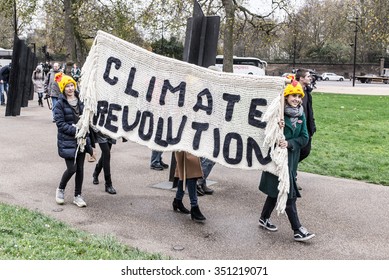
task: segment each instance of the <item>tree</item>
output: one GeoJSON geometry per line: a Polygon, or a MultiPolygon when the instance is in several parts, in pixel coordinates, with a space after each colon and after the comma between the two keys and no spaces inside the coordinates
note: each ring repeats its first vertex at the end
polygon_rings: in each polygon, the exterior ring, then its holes
{"type": "Polygon", "coordinates": [[[78,62],[82,64],[98,30],[102,30],[141,46],[144,42],[141,36],[135,27],[136,18],[135,15],[135,7],[138,0],[135,0],[130,3],[124,0],[110,1],[86,0],[64,0],[64,4],[63,9],[58,9],[58,1],[50,0],[45,0],[46,4],[45,7],[48,26],[47,25],[46,43],[53,52],[64,54],[66,60],[74,62],[78,62]]]}
{"type": "Polygon", "coordinates": [[[28,28],[31,24],[37,5],[37,0],[4,0],[0,2],[0,18],[1,28],[2,35],[8,44],[8,46],[11,40],[13,43],[13,36],[16,35],[18,36],[23,35],[21,31],[24,33],[28,32],[28,28]],[[16,7],[16,14],[15,16],[14,9],[14,4],[16,7]]]}
{"type": "MultiPolygon", "coordinates": [[[[255,14],[243,6],[246,0],[197,0],[206,16],[215,15],[221,16],[221,29],[220,36],[222,43],[221,43],[224,55],[224,71],[232,71],[232,58],[234,53],[234,49],[243,39],[252,38],[260,38],[263,34],[267,42],[278,25],[270,17],[278,10],[283,9],[289,2],[289,0],[272,1],[273,3],[272,8],[267,12],[262,15],[255,14]],[[241,30],[250,30],[253,36],[248,36],[242,35],[241,30]]],[[[149,28],[150,36],[155,36],[160,37],[161,31],[165,34],[174,34],[179,40],[183,38],[186,23],[186,19],[192,16],[190,12],[193,10],[193,4],[194,0],[161,0],[151,2],[143,11],[142,17],[143,21],[143,28],[149,28]]],[[[248,39],[245,44],[244,50],[249,49],[247,45],[251,43],[248,39]]],[[[247,53],[255,53],[255,46],[247,53]]]]}
{"type": "Polygon", "coordinates": [[[224,35],[223,52],[223,71],[228,72],[233,72],[233,35],[235,19],[235,7],[233,1],[234,0],[222,0],[223,5],[225,9],[226,14],[225,23],[224,35]]]}
{"type": "Polygon", "coordinates": [[[173,58],[175,58],[179,60],[182,60],[183,54],[183,48],[184,50],[183,44],[178,41],[175,37],[171,37],[169,41],[164,38],[162,38],[152,43],[151,44],[152,51],[158,54],[173,58]]]}

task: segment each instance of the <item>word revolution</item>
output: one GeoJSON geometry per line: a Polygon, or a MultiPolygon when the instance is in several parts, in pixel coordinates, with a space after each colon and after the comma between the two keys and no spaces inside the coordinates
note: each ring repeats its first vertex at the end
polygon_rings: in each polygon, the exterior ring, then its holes
{"type": "MultiPolygon", "coordinates": [[[[210,123],[190,120],[186,114],[176,117],[169,116],[167,119],[154,113],[163,110],[165,105],[169,111],[172,104],[166,102],[168,95],[172,95],[176,100],[175,108],[186,108],[186,91],[187,85],[185,81],[181,81],[178,85],[172,85],[169,79],[164,80],[161,87],[156,90],[156,76],[150,77],[146,92],[134,87],[137,71],[136,67],[131,67],[126,83],[126,87],[122,93],[136,99],[143,97],[151,105],[154,95],[159,96],[156,104],[161,109],[151,111],[138,109],[132,115],[130,112],[136,102],[126,105],[109,102],[105,100],[98,100],[97,110],[92,123],[97,127],[104,128],[112,133],[117,133],[121,130],[125,132],[136,132],[139,138],[144,141],[152,141],[160,147],[165,147],[177,145],[182,141],[184,132],[191,136],[191,148],[196,152],[203,144],[203,138],[210,139],[202,136],[210,129],[210,123]]],[[[221,134],[220,128],[216,127],[211,131],[213,147],[212,154],[213,158],[217,158],[221,152],[226,163],[233,165],[239,164],[244,159],[250,168],[253,164],[253,158],[263,165],[271,161],[270,156],[264,156],[256,139],[248,136],[245,140],[238,131],[221,134]]],[[[223,93],[222,100],[215,100],[209,88],[203,88],[196,96],[194,104],[189,104],[194,115],[202,110],[205,115],[211,116],[214,111],[214,102],[222,102],[224,109],[224,122],[231,122],[234,116],[234,111],[241,98],[239,94],[223,93]]],[[[266,128],[266,123],[261,121],[262,112],[259,108],[267,106],[267,100],[263,98],[253,98],[250,102],[246,119],[247,123],[254,129],[262,129],[266,128]]],[[[119,78],[113,73],[113,69],[120,70],[122,63],[120,59],[113,57],[108,57],[103,77],[104,81],[113,87],[120,82],[119,78]]]]}

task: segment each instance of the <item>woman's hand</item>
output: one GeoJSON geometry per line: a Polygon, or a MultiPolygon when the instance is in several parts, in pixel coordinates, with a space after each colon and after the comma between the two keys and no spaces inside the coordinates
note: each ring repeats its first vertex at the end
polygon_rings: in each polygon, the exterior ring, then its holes
{"type": "Polygon", "coordinates": [[[288,146],[288,142],[285,140],[280,140],[279,142],[279,146],[282,148],[287,148],[288,146]]]}
{"type": "Polygon", "coordinates": [[[284,128],[285,124],[284,120],[282,119],[281,119],[278,124],[279,124],[279,125],[281,129],[284,128]]]}

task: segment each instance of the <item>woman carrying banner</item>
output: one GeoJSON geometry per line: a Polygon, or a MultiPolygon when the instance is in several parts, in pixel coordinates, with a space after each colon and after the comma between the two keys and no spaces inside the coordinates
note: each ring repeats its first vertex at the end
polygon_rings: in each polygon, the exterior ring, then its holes
{"type": "Polygon", "coordinates": [[[191,213],[191,219],[197,222],[204,222],[206,219],[201,212],[198,205],[197,195],[196,191],[196,187],[197,179],[202,178],[203,175],[201,167],[199,158],[187,152],[179,151],[181,152],[175,152],[176,163],[175,177],[179,178],[177,190],[176,195],[172,204],[174,212],[178,210],[182,213],[187,214],[191,213]],[[182,201],[185,194],[184,183],[188,189],[189,197],[190,198],[191,210],[186,209],[182,201]]]}
{"type": "MultiPolygon", "coordinates": [[[[294,231],[294,241],[306,241],[316,236],[306,230],[301,224],[298,217],[296,203],[297,197],[301,197],[296,182],[296,174],[300,153],[300,149],[306,145],[309,139],[304,112],[302,105],[302,99],[304,96],[302,85],[295,80],[285,88],[284,93],[285,102],[284,115],[284,119],[280,123],[280,127],[284,129],[285,140],[279,142],[280,147],[288,150],[288,163],[290,187],[285,209],[293,231],[294,231]]],[[[276,205],[278,193],[278,186],[279,182],[278,177],[268,172],[263,172],[259,185],[259,189],[263,192],[268,195],[263,208],[259,221],[261,227],[270,231],[277,231],[277,227],[270,222],[270,216],[276,205]]]]}
{"type": "MultiPolygon", "coordinates": [[[[64,158],[67,168],[62,176],[59,186],[56,191],[56,202],[60,205],[64,203],[64,195],[66,186],[68,182],[75,173],[75,189],[73,203],[80,207],[86,207],[86,203],[81,195],[84,172],[85,151],[83,152],[79,151],[76,136],[76,125],[83,111],[83,105],[79,99],[76,91],[76,83],[73,78],[60,72],[56,74],[54,78],[57,83],[61,93],[58,98],[58,102],[54,109],[54,117],[58,130],[57,138],[58,152],[60,157],[64,158]]],[[[89,154],[93,153],[88,136],[87,136],[85,149],[89,154]]]]}

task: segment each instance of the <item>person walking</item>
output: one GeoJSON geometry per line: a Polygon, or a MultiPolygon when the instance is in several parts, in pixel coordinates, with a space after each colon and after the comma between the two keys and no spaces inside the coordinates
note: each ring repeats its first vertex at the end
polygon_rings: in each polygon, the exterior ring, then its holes
{"type": "Polygon", "coordinates": [[[44,86],[46,94],[50,97],[52,101],[52,105],[53,121],[54,123],[54,110],[59,97],[61,93],[60,89],[57,82],[54,79],[56,74],[61,72],[60,71],[59,63],[54,63],[52,69],[51,69],[46,77],[44,86]]]}
{"type": "Polygon", "coordinates": [[[8,94],[9,81],[11,69],[11,63],[8,65],[6,65],[0,68],[0,97],[1,105],[4,106],[6,105],[5,100],[5,95],[8,94]]]}
{"type": "MultiPolygon", "coordinates": [[[[302,87],[304,91],[304,97],[302,101],[303,108],[307,123],[307,127],[309,136],[309,141],[305,146],[301,148],[300,153],[299,162],[307,158],[311,151],[312,138],[316,130],[315,118],[314,117],[312,101],[312,95],[311,93],[313,89],[311,85],[312,77],[308,69],[298,69],[296,72],[295,79],[299,82],[302,87]]],[[[297,189],[302,190],[302,188],[299,184],[297,189]]],[[[296,180],[297,178],[297,172],[296,174],[296,180]]]]}
{"type": "MultiPolygon", "coordinates": [[[[288,153],[288,160],[289,178],[290,186],[285,210],[294,233],[294,241],[306,241],[316,236],[302,226],[299,220],[296,203],[297,197],[302,197],[297,187],[296,180],[296,175],[301,148],[307,144],[309,137],[306,126],[306,121],[304,111],[301,104],[304,93],[300,83],[294,81],[286,87],[284,91],[285,102],[284,115],[284,119],[280,123],[280,127],[284,129],[284,133],[285,139],[278,143],[282,149],[287,149],[288,153]]],[[[260,227],[273,232],[277,231],[278,227],[270,222],[270,217],[276,205],[278,194],[278,186],[279,182],[278,177],[268,172],[263,171],[258,189],[267,195],[260,217],[259,222],[260,227]]]]}
{"type": "Polygon", "coordinates": [[[98,177],[102,169],[104,173],[105,185],[105,191],[110,194],[115,194],[117,193],[115,189],[112,184],[110,164],[111,158],[111,149],[113,144],[116,144],[116,140],[113,139],[105,135],[100,132],[95,132],[95,141],[99,144],[101,151],[101,155],[95,168],[93,175],[93,184],[98,185],[99,181],[98,177]]]}
{"type": "Polygon", "coordinates": [[[307,158],[311,151],[311,145],[313,136],[316,131],[316,127],[313,109],[312,95],[311,93],[313,89],[310,85],[311,83],[311,76],[310,72],[306,69],[298,69],[296,73],[296,79],[301,85],[304,91],[304,96],[302,100],[302,106],[303,106],[307,124],[307,128],[309,136],[308,144],[301,148],[299,160],[300,162],[306,158],[307,158]]]}
{"type": "Polygon", "coordinates": [[[196,222],[204,222],[206,219],[201,212],[198,203],[197,195],[196,190],[196,185],[197,179],[203,176],[200,164],[199,158],[187,152],[181,151],[179,152],[175,152],[176,165],[175,176],[179,179],[176,194],[172,204],[174,211],[178,211],[184,214],[191,214],[191,219],[196,222]],[[184,187],[184,183],[188,190],[190,200],[191,210],[189,211],[184,205],[182,200],[183,200],[185,194],[184,187]]]}
{"type": "Polygon", "coordinates": [[[34,86],[34,93],[35,91],[38,95],[38,105],[42,107],[43,107],[43,100],[44,86],[45,76],[43,70],[43,68],[41,64],[39,64],[33,72],[32,75],[32,82],[34,86]]]}
{"type": "Polygon", "coordinates": [[[61,158],[64,158],[66,165],[66,169],[62,176],[58,187],[56,190],[56,202],[61,205],[64,204],[65,194],[65,189],[71,177],[75,174],[75,186],[73,203],[79,207],[86,207],[86,203],[82,196],[82,188],[84,173],[84,168],[85,152],[91,154],[93,153],[89,138],[86,138],[86,142],[85,151],[81,152],[78,148],[77,139],[75,138],[76,132],[76,125],[83,111],[83,105],[78,97],[78,92],[76,92],[76,83],[73,78],[62,73],[57,73],[54,78],[61,93],[58,98],[58,102],[54,108],[54,119],[58,130],[57,139],[58,153],[61,158]]]}
{"type": "Polygon", "coordinates": [[[72,68],[71,71],[71,75],[76,82],[77,84],[79,81],[79,79],[81,75],[81,69],[76,65],[78,64],[74,63],[72,68]]]}
{"type": "Polygon", "coordinates": [[[198,196],[208,195],[212,195],[214,191],[214,190],[208,187],[206,181],[213,168],[215,164],[215,162],[206,158],[202,157],[200,159],[202,171],[203,171],[203,177],[198,179],[196,189],[198,196]]]}

